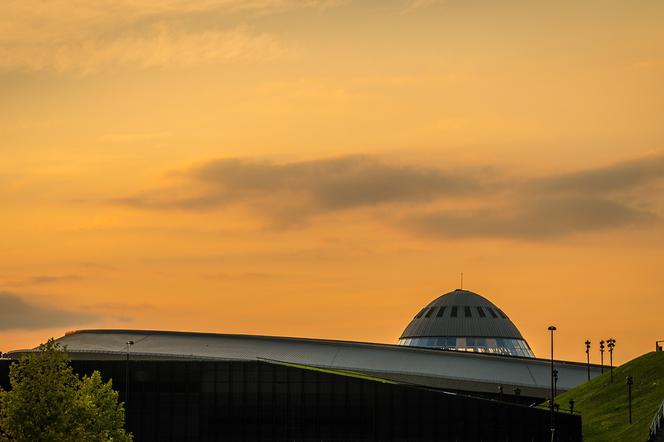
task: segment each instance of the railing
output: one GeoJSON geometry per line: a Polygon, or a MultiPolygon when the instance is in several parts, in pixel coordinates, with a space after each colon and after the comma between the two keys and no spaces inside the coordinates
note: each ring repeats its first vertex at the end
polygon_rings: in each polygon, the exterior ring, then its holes
{"type": "Polygon", "coordinates": [[[662,429],[664,425],[664,399],[658,409],[658,410],[653,418],[650,428],[649,437],[649,441],[654,441],[658,434],[662,429]]]}

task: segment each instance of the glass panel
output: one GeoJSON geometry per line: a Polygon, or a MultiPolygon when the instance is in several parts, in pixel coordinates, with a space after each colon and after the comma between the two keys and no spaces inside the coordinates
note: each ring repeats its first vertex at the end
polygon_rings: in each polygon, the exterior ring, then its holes
{"type": "Polygon", "coordinates": [[[443,305],[441,308],[440,306],[438,313],[437,312],[437,317],[442,317],[446,309],[445,305],[444,307],[443,305]]]}
{"type": "Polygon", "coordinates": [[[426,307],[422,309],[415,317],[415,319],[420,318],[421,318],[424,313],[426,309],[426,307]]]}
{"type": "Polygon", "coordinates": [[[433,307],[429,308],[429,309],[425,315],[426,318],[429,318],[432,314],[435,311],[436,307],[433,307]]]}
{"type": "Polygon", "coordinates": [[[465,317],[471,317],[471,308],[467,306],[465,306],[464,309],[464,313],[465,317]]]}

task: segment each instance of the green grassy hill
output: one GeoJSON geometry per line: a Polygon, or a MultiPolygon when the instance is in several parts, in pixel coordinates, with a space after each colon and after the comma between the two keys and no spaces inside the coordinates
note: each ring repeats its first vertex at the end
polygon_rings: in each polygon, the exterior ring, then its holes
{"type": "Polygon", "coordinates": [[[574,409],[582,413],[584,441],[591,442],[628,441],[646,441],[652,419],[664,397],[664,352],[650,352],[613,370],[614,382],[610,383],[610,375],[607,368],[605,374],[556,397],[556,402],[563,408],[569,408],[568,401],[573,398],[575,402],[574,409]],[[628,395],[626,381],[628,375],[633,376],[634,382],[632,389],[632,426],[628,422],[628,395]]]}

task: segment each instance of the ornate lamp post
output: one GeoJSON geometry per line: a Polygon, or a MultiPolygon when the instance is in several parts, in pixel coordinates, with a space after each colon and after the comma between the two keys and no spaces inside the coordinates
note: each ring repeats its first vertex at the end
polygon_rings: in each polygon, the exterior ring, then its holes
{"type": "Polygon", "coordinates": [[[557,396],[557,390],[558,374],[558,370],[556,369],[553,370],[554,388],[554,397],[557,396]]]}
{"type": "Polygon", "coordinates": [[[600,344],[601,362],[601,374],[603,374],[603,357],[605,345],[605,341],[601,339],[600,344]]]}
{"type": "Polygon", "coordinates": [[[554,410],[555,393],[554,374],[554,331],[558,330],[552,325],[547,328],[550,332],[551,350],[551,389],[550,412],[550,420],[551,442],[555,441],[555,433],[554,410]]]}
{"type": "Polygon", "coordinates": [[[585,343],[586,350],[585,350],[587,357],[587,376],[589,382],[590,380],[590,352],[591,342],[590,340],[586,340],[585,343]]]}
{"type": "Polygon", "coordinates": [[[607,341],[607,345],[609,350],[610,358],[610,364],[611,382],[613,382],[613,375],[612,370],[613,366],[612,361],[612,356],[615,345],[616,340],[610,337],[607,341]]]}

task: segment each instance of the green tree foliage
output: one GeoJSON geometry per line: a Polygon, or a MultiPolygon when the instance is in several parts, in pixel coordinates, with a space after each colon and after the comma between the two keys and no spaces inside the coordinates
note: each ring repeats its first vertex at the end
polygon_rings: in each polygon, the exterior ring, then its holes
{"type": "Polygon", "coordinates": [[[104,384],[98,371],[81,379],[72,370],[65,350],[51,339],[39,347],[40,352],[21,357],[20,361],[10,367],[10,380],[11,390],[7,392],[0,391],[0,441],[39,442],[80,441],[84,442],[119,441],[123,442],[132,440],[131,434],[127,434],[124,429],[124,406],[118,403],[118,393],[112,389],[111,380],[104,384]]]}

